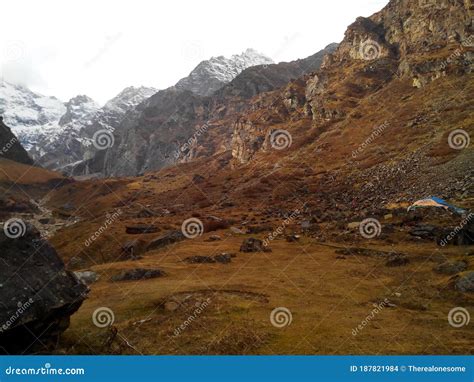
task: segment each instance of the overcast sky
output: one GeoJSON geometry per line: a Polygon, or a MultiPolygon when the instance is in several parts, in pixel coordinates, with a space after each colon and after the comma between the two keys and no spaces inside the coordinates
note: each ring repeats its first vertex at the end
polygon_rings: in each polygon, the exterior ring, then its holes
{"type": "Polygon", "coordinates": [[[214,0],[87,0],[76,1],[52,0],[2,0],[2,20],[0,24],[0,59],[5,80],[20,83],[46,95],[53,95],[65,101],[78,94],[86,94],[102,104],[128,86],[151,86],[162,89],[172,85],[185,76],[202,60],[219,55],[230,56],[252,47],[276,61],[288,61],[309,56],[332,42],[340,42],[347,26],[358,16],[368,16],[381,9],[389,0],[240,0],[236,1],[214,0]]]}

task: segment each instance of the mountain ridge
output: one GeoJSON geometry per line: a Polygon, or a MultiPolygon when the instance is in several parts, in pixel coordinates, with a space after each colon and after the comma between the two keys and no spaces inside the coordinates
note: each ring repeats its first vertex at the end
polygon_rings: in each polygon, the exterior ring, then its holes
{"type": "Polygon", "coordinates": [[[244,70],[252,66],[273,64],[273,60],[260,53],[250,48],[240,54],[233,55],[229,58],[222,56],[212,57],[199,63],[191,72],[188,76],[178,81],[174,86],[179,89],[189,90],[196,94],[203,96],[209,96],[239,75],[244,70]]]}

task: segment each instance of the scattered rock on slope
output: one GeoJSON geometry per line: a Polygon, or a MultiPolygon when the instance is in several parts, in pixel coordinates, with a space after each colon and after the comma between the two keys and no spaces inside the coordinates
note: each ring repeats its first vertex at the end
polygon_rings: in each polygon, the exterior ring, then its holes
{"type": "Polygon", "coordinates": [[[455,289],[456,289],[462,292],[474,292],[474,271],[472,271],[461,275],[456,281],[455,284],[455,289]]]}
{"type": "Polygon", "coordinates": [[[147,247],[146,251],[148,251],[161,248],[168,245],[182,240],[185,238],[181,231],[173,231],[165,234],[151,241],[147,247]]]}
{"type": "Polygon", "coordinates": [[[240,252],[271,252],[271,248],[264,246],[262,240],[254,238],[248,238],[243,241],[243,242],[240,248],[240,252]]]}
{"type": "Polygon", "coordinates": [[[164,276],[166,274],[162,270],[156,269],[146,269],[139,268],[135,269],[124,271],[119,274],[112,277],[111,280],[116,282],[121,281],[135,281],[155,278],[164,276]]]}

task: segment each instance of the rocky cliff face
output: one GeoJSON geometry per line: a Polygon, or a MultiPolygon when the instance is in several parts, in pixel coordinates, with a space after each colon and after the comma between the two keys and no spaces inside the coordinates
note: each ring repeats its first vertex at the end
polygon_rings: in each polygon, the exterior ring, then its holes
{"type": "Polygon", "coordinates": [[[73,98],[66,103],[66,111],[56,123],[43,127],[34,135],[34,143],[30,149],[30,153],[37,163],[46,168],[57,170],[70,163],[79,160],[83,154],[82,135],[82,131],[95,117],[99,111],[100,107],[96,102],[86,95],[80,95],[73,98]]]}
{"type": "Polygon", "coordinates": [[[117,130],[113,147],[95,158],[92,162],[104,162],[102,173],[108,176],[129,176],[163,168],[179,162],[186,162],[198,158],[211,156],[220,152],[231,150],[232,140],[232,127],[238,113],[246,111],[253,106],[249,99],[264,92],[274,90],[303,75],[317,69],[321,65],[324,55],[333,51],[337,45],[332,44],[309,58],[286,63],[254,66],[243,70],[240,74],[209,97],[205,97],[178,86],[161,91],[139,106],[134,112],[129,114],[117,130]]]}
{"type": "Polygon", "coordinates": [[[206,99],[189,91],[177,89],[173,87],[159,92],[145,101],[134,111],[128,114],[118,129],[113,147],[105,152],[104,169],[105,174],[118,176],[123,175],[135,175],[150,169],[159,169],[175,162],[176,151],[179,147],[179,142],[187,140],[192,134],[193,130],[197,128],[200,121],[204,121],[206,117],[206,99]]]}
{"type": "Polygon", "coordinates": [[[286,129],[293,119],[305,124],[305,116],[311,119],[312,123],[307,124],[307,128],[316,127],[322,129],[324,125],[346,121],[352,118],[360,119],[363,115],[360,109],[360,104],[389,86],[395,86],[396,81],[408,81],[412,87],[420,88],[441,77],[462,75],[471,73],[473,68],[473,49],[474,43],[472,17],[473,5],[468,1],[457,0],[449,1],[419,1],[392,0],[383,10],[368,18],[360,17],[347,29],[344,39],[334,52],[326,56],[320,70],[309,76],[303,78],[306,85],[289,87],[273,95],[275,102],[269,105],[264,102],[254,102],[254,113],[241,115],[235,124],[232,142],[232,151],[237,163],[246,163],[259,151],[265,152],[268,148],[267,143],[272,133],[279,125],[286,129]]]}
{"type": "Polygon", "coordinates": [[[222,56],[209,58],[209,60],[203,61],[186,77],[182,79],[175,85],[177,89],[188,90],[202,96],[209,96],[239,75],[244,70],[252,66],[274,64],[271,59],[252,49],[248,49],[241,54],[233,55],[230,59],[222,56]]]}
{"type": "Polygon", "coordinates": [[[227,85],[217,92],[216,96],[220,98],[227,98],[236,97],[248,99],[261,93],[271,91],[282,87],[286,85],[292,80],[298,79],[308,73],[314,72],[319,69],[326,55],[333,52],[337,48],[338,44],[333,43],[313,55],[306,58],[293,61],[252,67],[245,70],[227,85]]]}
{"type": "Polygon", "coordinates": [[[78,95],[70,100],[65,104],[66,108],[66,112],[61,117],[58,123],[61,126],[65,126],[67,125],[71,128],[75,128],[80,131],[84,124],[95,116],[100,108],[100,107],[94,100],[89,97],[85,95],[78,95]]]}
{"type": "Polygon", "coordinates": [[[346,113],[345,106],[353,107],[357,100],[376,90],[392,79],[401,77],[410,78],[414,86],[421,87],[433,80],[455,71],[462,74],[471,72],[473,67],[473,53],[470,48],[474,45],[472,17],[473,6],[470,1],[456,0],[425,0],[418,2],[398,0],[391,2],[381,11],[368,18],[359,17],[347,30],[344,39],[334,53],[330,55],[322,66],[322,70],[309,80],[306,94],[314,119],[327,120],[343,117],[346,113]],[[344,83],[346,88],[353,87],[345,93],[346,97],[337,99],[329,94],[335,91],[334,86],[342,87],[338,76],[343,69],[346,75],[344,83]]]}
{"type": "Polygon", "coordinates": [[[33,162],[26,151],[22,146],[18,139],[12,132],[10,128],[4,124],[2,116],[0,119],[0,159],[3,158],[9,159],[18,162],[26,164],[33,164],[33,162]]]}
{"type": "Polygon", "coordinates": [[[114,131],[127,113],[144,100],[156,92],[154,88],[138,87],[128,87],[115,97],[109,101],[101,108],[95,101],[84,95],[75,97],[66,104],[67,110],[58,123],[60,129],[58,133],[53,136],[46,131],[37,137],[37,150],[31,150],[33,156],[37,158],[38,163],[47,168],[62,171],[66,173],[73,173],[75,168],[81,168],[83,172],[88,173],[87,161],[99,151],[94,147],[94,132],[103,130],[114,131]]]}

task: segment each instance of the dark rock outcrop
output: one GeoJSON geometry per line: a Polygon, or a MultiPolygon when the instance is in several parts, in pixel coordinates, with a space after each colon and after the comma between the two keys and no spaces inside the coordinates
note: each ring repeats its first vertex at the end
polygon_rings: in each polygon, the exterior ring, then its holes
{"type": "Polygon", "coordinates": [[[124,243],[121,247],[121,254],[120,259],[125,260],[136,260],[140,258],[140,254],[143,250],[145,245],[144,241],[136,239],[137,240],[131,240],[124,243]]]}
{"type": "Polygon", "coordinates": [[[117,282],[122,281],[134,281],[150,279],[164,276],[166,274],[162,270],[156,269],[146,269],[139,268],[135,269],[124,271],[119,274],[112,277],[111,281],[117,282]]]}
{"type": "Polygon", "coordinates": [[[193,264],[210,263],[218,263],[227,264],[231,262],[232,260],[232,255],[227,253],[223,253],[218,255],[212,256],[191,256],[184,259],[185,262],[193,264]]]}
{"type": "Polygon", "coordinates": [[[151,241],[148,245],[146,249],[148,251],[158,249],[166,246],[180,241],[184,239],[185,238],[182,232],[180,231],[173,231],[165,234],[151,241]]]}
{"type": "Polygon", "coordinates": [[[271,250],[269,247],[265,246],[262,240],[254,238],[248,238],[243,241],[243,242],[240,248],[240,252],[271,252],[271,250]]]}
{"type": "Polygon", "coordinates": [[[46,241],[42,239],[38,231],[31,226],[27,225],[22,228],[24,235],[15,239],[7,237],[2,229],[0,233],[0,262],[2,270],[0,274],[0,352],[14,354],[31,352],[40,350],[56,341],[59,335],[68,328],[70,316],[79,309],[88,291],[87,286],[78,280],[74,274],[66,270],[63,263],[52,246],[46,241]]]}
{"type": "Polygon", "coordinates": [[[158,232],[159,228],[154,225],[150,225],[142,224],[140,225],[126,226],[126,233],[129,234],[143,234],[154,233],[158,232]]]}
{"type": "Polygon", "coordinates": [[[388,267],[395,267],[407,265],[409,263],[409,259],[407,256],[401,255],[394,255],[390,257],[389,258],[385,264],[388,267]]]}
{"type": "Polygon", "coordinates": [[[434,268],[434,271],[441,274],[449,275],[453,275],[463,271],[467,269],[467,263],[464,261],[457,261],[455,262],[445,262],[441,264],[440,264],[434,268]]]}
{"type": "Polygon", "coordinates": [[[3,123],[3,117],[0,116],[0,159],[4,158],[29,165],[33,165],[33,160],[29,156],[25,149],[22,146],[17,138],[12,132],[10,128],[3,123]]]}
{"type": "Polygon", "coordinates": [[[474,271],[470,271],[460,275],[460,276],[456,278],[455,285],[455,289],[462,292],[474,292],[474,271]]]}

